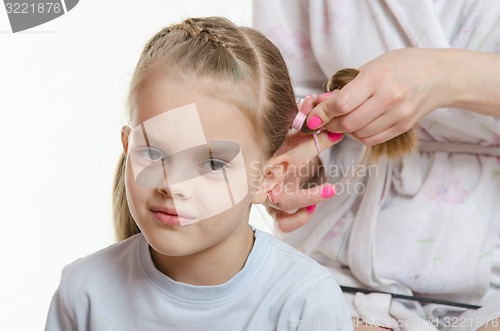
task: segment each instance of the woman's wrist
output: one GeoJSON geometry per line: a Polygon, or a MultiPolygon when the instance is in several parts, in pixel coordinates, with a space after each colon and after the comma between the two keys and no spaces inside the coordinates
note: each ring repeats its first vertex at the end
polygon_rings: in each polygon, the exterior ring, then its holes
{"type": "Polygon", "coordinates": [[[466,109],[487,115],[500,117],[500,74],[500,56],[498,55],[462,49],[440,49],[441,61],[445,67],[443,80],[445,85],[446,101],[443,107],[450,107],[466,109]]]}
{"type": "Polygon", "coordinates": [[[468,99],[472,99],[468,95],[470,92],[467,87],[468,76],[466,59],[469,55],[466,50],[458,49],[443,49],[439,50],[443,57],[443,63],[446,67],[444,79],[446,87],[447,97],[447,101],[444,107],[454,107],[459,108],[465,105],[468,99]]]}

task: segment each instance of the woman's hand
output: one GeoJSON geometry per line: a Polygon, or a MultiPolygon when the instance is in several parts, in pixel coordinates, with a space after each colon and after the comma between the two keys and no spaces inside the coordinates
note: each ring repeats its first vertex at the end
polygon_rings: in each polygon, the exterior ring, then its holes
{"type": "Polygon", "coordinates": [[[335,93],[313,109],[307,119],[308,127],[313,128],[320,126],[331,132],[349,133],[369,147],[389,140],[409,130],[423,117],[435,109],[449,104],[450,92],[448,82],[451,78],[449,66],[441,50],[433,49],[425,49],[407,48],[389,52],[375,59],[359,68],[360,72],[358,76],[341,90],[335,93]]]}
{"type": "MultiPolygon", "coordinates": [[[[341,90],[307,99],[304,103],[303,112],[308,114],[307,122],[311,130],[320,127],[327,130],[318,135],[322,151],[340,140],[332,141],[328,139],[328,131],[331,138],[336,139],[332,132],[349,133],[356,139],[365,144],[371,146],[387,141],[409,130],[422,118],[439,107],[452,107],[468,109],[475,112],[500,118],[500,95],[498,91],[500,72],[500,55],[460,49],[428,49],[406,48],[386,53],[359,68],[360,74],[341,90]]],[[[298,228],[310,220],[315,204],[329,198],[321,198],[321,190],[330,184],[324,184],[308,190],[299,188],[312,177],[299,174],[289,178],[285,184],[285,189],[270,193],[271,199],[276,202],[279,209],[269,208],[271,214],[277,219],[280,229],[286,233],[298,228]],[[290,213],[283,211],[297,208],[296,212],[290,213]]],[[[319,161],[311,136],[297,133],[288,138],[279,153],[290,153],[295,165],[310,166],[319,161]]]]}
{"type": "MultiPolygon", "coordinates": [[[[269,194],[270,203],[268,205],[268,211],[277,221],[279,228],[284,232],[289,232],[300,227],[309,221],[317,203],[327,200],[335,194],[333,185],[324,182],[323,170],[318,155],[317,147],[311,134],[306,134],[296,130],[291,130],[287,138],[277,154],[288,154],[290,161],[288,169],[288,176],[284,182],[276,186],[269,194]]],[[[323,131],[316,135],[320,150],[323,151],[342,140],[344,135],[323,131]]],[[[314,96],[310,96],[297,105],[301,111],[307,114],[321,98],[314,96]]]]}

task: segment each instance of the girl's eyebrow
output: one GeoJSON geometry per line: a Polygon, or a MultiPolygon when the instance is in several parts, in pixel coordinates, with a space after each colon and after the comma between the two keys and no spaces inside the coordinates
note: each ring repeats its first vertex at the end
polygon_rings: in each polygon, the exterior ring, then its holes
{"type": "Polygon", "coordinates": [[[160,140],[157,140],[151,132],[152,131],[147,132],[145,127],[143,123],[141,123],[141,124],[133,129],[132,130],[130,136],[129,134],[129,139],[138,143],[144,141],[147,146],[151,148],[151,145],[162,146],[159,143],[160,140]]]}
{"type": "MultiPolygon", "coordinates": [[[[159,139],[155,136],[155,132],[154,130],[150,130],[146,133],[146,129],[142,123],[141,126],[142,132],[147,146],[149,147],[154,146],[163,148],[165,147],[164,143],[168,140],[165,139],[159,139]]],[[[167,155],[172,154],[177,154],[175,153],[166,153],[167,155]]],[[[168,152],[168,147],[167,150],[168,152]]]]}
{"type": "Polygon", "coordinates": [[[147,146],[150,147],[151,147],[150,144],[147,133],[146,134],[146,130],[144,124],[145,123],[141,123],[141,129],[147,146]]]}
{"type": "MultiPolygon", "coordinates": [[[[137,128],[137,132],[139,132],[138,128],[140,127],[141,129],[142,137],[139,133],[131,135],[132,140],[136,140],[142,141],[143,139],[147,147],[153,147],[163,149],[166,146],[164,145],[165,139],[157,139],[154,134],[154,131],[152,130],[147,131],[146,128],[142,122],[137,128]]],[[[173,154],[177,154],[175,153],[165,153],[168,155],[173,154]]],[[[168,150],[164,151],[164,152],[169,151],[168,150]]]]}
{"type": "Polygon", "coordinates": [[[225,157],[231,160],[233,159],[240,153],[241,149],[240,145],[234,142],[230,141],[211,141],[207,143],[209,153],[211,156],[215,154],[220,157],[225,157]]]}
{"type": "Polygon", "coordinates": [[[190,148],[171,154],[166,153],[166,159],[171,160],[179,160],[186,159],[194,157],[198,159],[202,158],[202,159],[206,160],[214,158],[219,158],[226,162],[230,162],[237,157],[241,150],[239,144],[229,141],[211,141],[207,144],[201,145],[190,148]]]}

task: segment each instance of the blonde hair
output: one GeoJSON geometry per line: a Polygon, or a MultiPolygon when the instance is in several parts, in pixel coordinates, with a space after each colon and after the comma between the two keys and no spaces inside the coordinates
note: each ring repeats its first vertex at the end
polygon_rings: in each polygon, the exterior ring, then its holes
{"type": "MultiPolygon", "coordinates": [[[[191,18],[163,29],[157,33],[146,43],[136,67],[132,78],[128,100],[128,109],[131,113],[135,107],[135,97],[143,87],[147,79],[153,74],[159,74],[170,79],[185,80],[207,90],[229,98],[243,111],[247,114],[258,134],[266,139],[261,139],[264,157],[270,158],[282,144],[297,112],[294,95],[286,65],[279,51],[269,40],[256,30],[246,27],[238,27],[227,19],[218,17],[206,18],[191,18]]],[[[140,232],[130,213],[125,192],[125,174],[126,156],[122,155],[118,163],[113,188],[113,209],[116,238],[122,240],[140,232]]]]}

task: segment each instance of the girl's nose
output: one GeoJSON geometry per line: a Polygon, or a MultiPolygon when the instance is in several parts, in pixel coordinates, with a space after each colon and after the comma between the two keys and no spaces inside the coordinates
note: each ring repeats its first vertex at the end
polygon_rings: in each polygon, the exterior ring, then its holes
{"type": "Polygon", "coordinates": [[[164,184],[160,185],[157,187],[157,191],[162,195],[168,198],[174,199],[183,200],[189,199],[192,195],[192,191],[191,186],[189,183],[184,183],[180,182],[182,183],[177,183],[172,185],[164,184]]]}
{"type": "Polygon", "coordinates": [[[172,197],[172,194],[167,184],[163,183],[166,181],[164,181],[159,185],[157,187],[157,192],[166,197],[172,197]]]}
{"type": "Polygon", "coordinates": [[[164,164],[163,169],[163,175],[161,181],[157,187],[157,191],[161,194],[172,199],[177,199],[184,200],[190,198],[192,195],[192,188],[190,184],[190,180],[180,181],[176,180],[178,176],[176,176],[172,173],[168,173],[175,171],[171,166],[167,172],[166,167],[164,164]],[[171,182],[169,182],[169,178],[172,178],[171,182]]]}
{"type": "Polygon", "coordinates": [[[161,179],[158,184],[157,187],[157,192],[165,196],[172,196],[172,194],[169,188],[167,174],[166,164],[165,159],[161,159],[162,169],[162,174],[161,179]]]}

